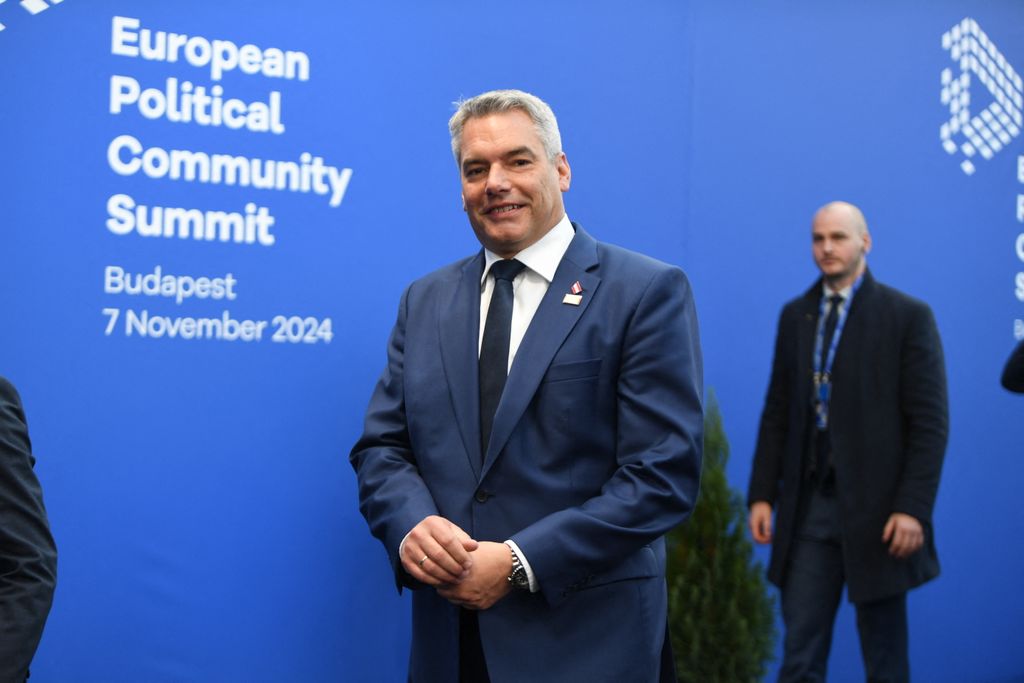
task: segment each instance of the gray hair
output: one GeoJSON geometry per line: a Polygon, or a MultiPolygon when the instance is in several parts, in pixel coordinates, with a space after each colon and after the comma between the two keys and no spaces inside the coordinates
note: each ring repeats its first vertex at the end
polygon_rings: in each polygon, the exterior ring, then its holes
{"type": "Polygon", "coordinates": [[[550,106],[534,95],[518,90],[494,90],[466,99],[453,102],[458,108],[449,121],[452,151],[457,163],[461,161],[461,146],[464,124],[470,119],[516,110],[523,111],[531,118],[549,159],[554,160],[562,151],[560,134],[556,118],[550,106]]]}

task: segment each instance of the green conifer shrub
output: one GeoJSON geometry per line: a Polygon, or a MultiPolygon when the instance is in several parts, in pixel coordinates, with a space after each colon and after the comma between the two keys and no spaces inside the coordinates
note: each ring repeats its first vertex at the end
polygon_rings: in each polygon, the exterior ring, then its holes
{"type": "Polygon", "coordinates": [[[741,495],[729,487],[725,471],[729,450],[720,412],[713,393],[709,392],[705,416],[703,468],[699,497],[692,517],[668,534],[668,588],[670,629],[678,677],[680,683],[753,683],[762,679],[773,654],[776,635],[773,597],[768,592],[764,569],[753,557],[753,545],[746,532],[747,510],[741,495]]]}

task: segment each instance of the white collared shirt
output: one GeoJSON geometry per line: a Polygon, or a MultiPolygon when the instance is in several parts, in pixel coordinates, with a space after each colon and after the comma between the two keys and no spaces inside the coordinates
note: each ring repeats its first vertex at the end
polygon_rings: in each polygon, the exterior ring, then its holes
{"type": "MultiPolygon", "coordinates": [[[[566,214],[561,220],[537,242],[516,254],[514,258],[526,266],[513,281],[514,298],[509,349],[508,368],[510,370],[517,351],[536,312],[575,233],[566,214]]],[[[478,342],[478,355],[482,344],[485,323],[494,286],[494,278],[489,277],[491,265],[501,258],[485,248],[485,265],[481,280],[480,319],[478,342]]]]}
{"type": "Polygon", "coordinates": [[[826,317],[831,310],[832,304],[830,297],[836,295],[840,296],[842,300],[839,304],[841,306],[845,305],[849,299],[852,291],[852,284],[845,287],[836,292],[827,286],[823,281],[822,286],[822,295],[826,301],[826,305],[824,313],[826,317]]]}

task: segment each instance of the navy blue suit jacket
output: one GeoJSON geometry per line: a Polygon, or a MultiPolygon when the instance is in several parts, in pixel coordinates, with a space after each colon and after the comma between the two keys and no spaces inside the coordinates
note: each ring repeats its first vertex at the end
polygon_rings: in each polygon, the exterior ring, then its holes
{"type": "Polygon", "coordinates": [[[492,681],[658,681],[667,616],[663,535],[690,514],[698,491],[702,442],[702,366],[695,309],[688,281],[681,270],[626,250],[599,243],[575,225],[576,233],[518,349],[495,419],[489,446],[480,454],[478,387],[478,337],[483,252],[428,275],[406,289],[389,345],[387,365],[370,401],[363,435],[350,454],[360,486],[360,505],[374,535],[383,541],[399,582],[414,588],[411,681],[456,681],[458,657],[458,611],[431,588],[414,585],[400,567],[399,546],[406,533],[428,515],[441,514],[478,540],[514,540],[525,554],[540,584],[540,593],[513,592],[479,615],[481,638],[492,681]],[[580,305],[562,303],[576,280],[584,287],[580,305]]]}

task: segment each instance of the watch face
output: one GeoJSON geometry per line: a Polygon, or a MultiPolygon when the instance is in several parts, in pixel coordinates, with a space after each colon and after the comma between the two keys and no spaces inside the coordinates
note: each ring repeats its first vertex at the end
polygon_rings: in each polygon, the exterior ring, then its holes
{"type": "Polygon", "coordinates": [[[529,581],[525,568],[519,565],[513,572],[510,578],[511,582],[515,587],[520,588],[528,587],[529,581]]]}

